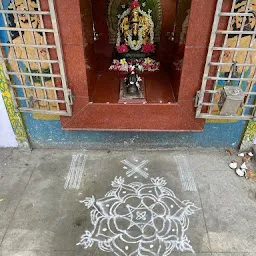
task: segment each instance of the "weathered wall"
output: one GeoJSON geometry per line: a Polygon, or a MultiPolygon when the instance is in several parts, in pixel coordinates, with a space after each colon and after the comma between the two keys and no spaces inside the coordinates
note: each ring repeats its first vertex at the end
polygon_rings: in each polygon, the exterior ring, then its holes
{"type": "Polygon", "coordinates": [[[9,118],[4,104],[1,92],[0,93],[0,147],[17,147],[18,145],[16,138],[9,120],[9,118]]]}
{"type": "Polygon", "coordinates": [[[200,133],[186,132],[119,132],[96,132],[74,131],[62,131],[61,126],[59,121],[49,120],[35,120],[31,114],[25,114],[25,117],[28,128],[28,133],[34,147],[54,147],[58,146],[77,147],[100,148],[151,148],[157,147],[161,148],[184,147],[186,146],[191,147],[199,146],[204,147],[238,147],[245,127],[245,122],[243,121],[231,123],[207,123],[204,132],[200,133]]]}
{"type": "Polygon", "coordinates": [[[240,148],[240,150],[251,150],[252,148],[256,143],[256,122],[252,120],[251,119],[248,123],[246,130],[244,134],[244,135],[240,148]]]}
{"type": "MultiPolygon", "coordinates": [[[[27,136],[26,132],[20,113],[16,112],[15,109],[12,99],[8,84],[6,79],[1,64],[0,67],[0,92],[2,96],[5,107],[9,118],[8,122],[10,122],[15,135],[17,141],[20,147],[29,147],[28,139],[27,136]]],[[[5,120],[2,124],[0,121],[0,127],[5,125],[6,127],[7,123],[7,122],[6,118],[5,120]]]]}

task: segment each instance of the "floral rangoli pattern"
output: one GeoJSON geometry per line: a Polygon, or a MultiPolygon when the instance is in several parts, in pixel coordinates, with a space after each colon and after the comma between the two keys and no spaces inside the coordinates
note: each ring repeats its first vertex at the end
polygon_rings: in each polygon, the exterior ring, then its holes
{"type": "Polygon", "coordinates": [[[96,200],[94,196],[85,198],[83,202],[88,209],[91,209],[91,221],[94,227],[92,232],[86,231],[78,244],[85,248],[92,247],[95,243],[102,251],[111,252],[119,256],[134,256],[141,255],[164,256],[170,255],[173,250],[194,252],[189,240],[185,233],[189,226],[189,220],[188,216],[193,214],[199,209],[191,202],[186,200],[182,201],[177,198],[171,189],[166,187],[167,184],[164,178],[151,178],[151,183],[146,184],[139,182],[134,182],[127,185],[123,177],[116,178],[112,182],[113,189],[106,194],[103,198],[96,200]]]}

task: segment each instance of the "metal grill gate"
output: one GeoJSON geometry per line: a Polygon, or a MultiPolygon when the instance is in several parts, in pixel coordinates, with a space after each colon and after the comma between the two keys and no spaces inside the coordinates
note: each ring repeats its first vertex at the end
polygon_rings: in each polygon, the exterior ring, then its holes
{"type": "Polygon", "coordinates": [[[205,67],[201,89],[198,93],[196,103],[197,110],[196,115],[198,118],[229,119],[234,119],[247,120],[255,118],[256,73],[256,42],[255,38],[256,34],[256,0],[235,0],[231,1],[230,6],[226,6],[228,1],[218,0],[216,10],[210,41],[205,67]],[[231,114],[222,114],[221,109],[223,106],[223,94],[225,86],[233,86],[235,92],[239,92],[240,87],[243,97],[236,112],[231,114]]]}
{"type": "Polygon", "coordinates": [[[54,5],[54,0],[43,1],[45,6],[41,7],[39,0],[0,0],[0,33],[1,59],[4,71],[8,80],[15,104],[18,111],[25,112],[32,112],[71,116],[71,111],[72,99],[71,92],[68,88],[66,78],[59,33],[54,5]]]}

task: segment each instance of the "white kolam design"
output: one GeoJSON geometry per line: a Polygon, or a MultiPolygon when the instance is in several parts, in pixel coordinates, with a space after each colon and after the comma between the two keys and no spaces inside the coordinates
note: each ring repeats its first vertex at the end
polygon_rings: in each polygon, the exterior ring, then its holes
{"type": "MultiPolygon", "coordinates": [[[[148,178],[149,174],[148,173],[147,174],[148,168],[144,166],[149,162],[148,160],[144,160],[139,163],[140,164],[135,164],[130,161],[126,159],[121,161],[125,166],[124,165],[123,169],[127,170],[126,173],[127,177],[130,177],[137,174],[140,175],[145,178],[148,178]]],[[[139,161],[137,160],[137,158],[135,162],[139,161]]],[[[138,176],[133,176],[136,177],[138,176]]]]}
{"type": "Polygon", "coordinates": [[[189,216],[193,214],[199,209],[191,202],[186,200],[182,201],[177,198],[171,189],[166,187],[166,181],[162,178],[151,178],[151,183],[145,184],[138,182],[126,184],[124,178],[117,176],[111,184],[113,189],[106,194],[103,198],[96,200],[94,196],[86,198],[82,201],[88,209],[91,209],[91,220],[93,227],[93,231],[86,231],[77,245],[82,245],[85,249],[94,245],[98,246],[102,251],[109,252],[115,255],[122,256],[134,256],[141,255],[164,256],[171,255],[173,250],[184,252],[194,252],[186,233],[189,226],[189,216]]]}

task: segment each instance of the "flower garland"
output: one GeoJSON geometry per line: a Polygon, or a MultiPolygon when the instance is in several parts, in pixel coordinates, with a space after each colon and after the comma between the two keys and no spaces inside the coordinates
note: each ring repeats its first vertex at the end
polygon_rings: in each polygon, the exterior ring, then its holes
{"type": "Polygon", "coordinates": [[[141,49],[143,41],[142,33],[143,29],[144,28],[139,28],[139,34],[138,32],[139,39],[135,45],[134,44],[133,40],[132,39],[132,31],[129,31],[128,38],[128,44],[131,49],[136,51],[140,49],[141,49]]]}
{"type": "MultiPolygon", "coordinates": [[[[129,15],[131,11],[131,9],[129,8],[123,12],[119,19],[118,24],[118,28],[120,28],[120,26],[121,22],[124,17],[129,15]]],[[[120,46],[121,42],[121,36],[120,29],[118,29],[117,35],[117,39],[116,46],[120,46]]]]}
{"type": "Polygon", "coordinates": [[[150,58],[141,59],[137,59],[133,61],[129,61],[127,62],[125,58],[120,60],[114,59],[112,63],[112,64],[109,69],[110,70],[114,71],[129,72],[131,66],[136,66],[134,67],[138,70],[136,71],[142,72],[146,71],[153,72],[158,71],[160,67],[160,63],[150,58]]]}
{"type": "Polygon", "coordinates": [[[139,12],[142,16],[146,16],[149,20],[150,26],[150,41],[153,45],[154,41],[154,23],[152,19],[150,14],[151,10],[148,10],[148,14],[144,11],[139,8],[139,12]]]}

